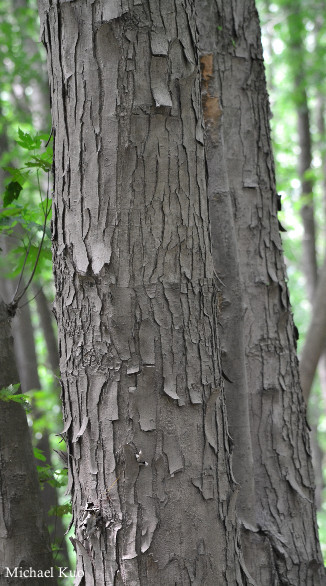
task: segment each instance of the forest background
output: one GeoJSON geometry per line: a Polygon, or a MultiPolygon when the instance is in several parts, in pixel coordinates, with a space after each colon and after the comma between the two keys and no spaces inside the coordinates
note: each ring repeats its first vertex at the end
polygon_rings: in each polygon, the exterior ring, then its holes
{"type": "MultiPolygon", "coordinates": [[[[1,245],[0,268],[0,293],[9,303],[17,289],[22,292],[33,274],[33,280],[21,300],[14,325],[16,352],[22,389],[17,399],[25,404],[33,437],[44,504],[49,513],[49,524],[55,556],[73,565],[73,550],[68,536],[64,537],[71,520],[69,495],[65,493],[66,477],[64,461],[64,443],[60,434],[62,427],[55,321],[50,309],[54,294],[52,275],[50,226],[51,173],[52,157],[49,94],[47,85],[45,52],[40,41],[36,0],[0,0],[0,189],[3,194],[3,205],[0,216],[1,245]]],[[[298,352],[302,359],[301,373],[305,395],[308,399],[308,414],[314,458],[319,530],[324,559],[326,554],[326,295],[322,294],[325,289],[326,269],[325,255],[326,247],[326,2],[322,0],[257,0],[256,4],[260,14],[266,71],[273,117],[271,121],[278,193],[282,198],[282,209],[279,214],[288,274],[291,301],[296,325],[299,331],[298,352]],[[310,385],[314,361],[319,356],[318,372],[310,385]]],[[[15,388],[0,391],[0,400],[12,399],[15,388]]]]}

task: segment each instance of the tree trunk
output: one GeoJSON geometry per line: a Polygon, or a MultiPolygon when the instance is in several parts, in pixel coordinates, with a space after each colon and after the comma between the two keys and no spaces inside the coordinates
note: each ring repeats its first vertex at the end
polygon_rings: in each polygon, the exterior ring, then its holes
{"type": "Polygon", "coordinates": [[[323,266],[320,271],[320,275],[315,294],[312,315],[300,359],[300,374],[302,387],[304,396],[308,400],[318,362],[325,348],[326,316],[326,300],[325,296],[326,284],[326,257],[323,266]]]}
{"type": "MultiPolygon", "coordinates": [[[[8,577],[7,568],[13,571],[17,568],[27,571],[31,568],[36,572],[40,570],[47,571],[53,566],[52,553],[49,546],[47,533],[44,523],[42,510],[39,504],[41,496],[29,430],[25,413],[21,405],[12,401],[2,402],[0,412],[0,495],[1,499],[0,516],[0,566],[1,584],[7,584],[13,586],[30,583],[30,578],[24,579],[20,577],[14,578],[8,577]]],[[[7,306],[1,300],[0,307],[0,388],[17,383],[18,379],[10,330],[10,317],[7,310],[7,306]]],[[[44,578],[33,577],[33,584],[43,586],[44,578]]],[[[46,578],[52,584],[56,584],[56,579],[46,578]]]]}
{"type": "Polygon", "coordinates": [[[229,465],[229,439],[225,420],[223,386],[221,382],[216,329],[218,292],[210,250],[199,81],[194,31],[193,2],[136,0],[133,7],[115,3],[77,1],[54,4],[39,0],[42,34],[48,53],[55,145],[55,191],[53,229],[54,263],[65,426],[69,451],[70,481],[76,525],[77,570],[84,572],[86,585],[125,585],[246,584],[237,543],[234,484],[229,465]]]}
{"type": "MultiPolygon", "coordinates": [[[[322,179],[322,196],[323,216],[324,240],[326,244],[326,163],[325,140],[326,136],[325,119],[325,97],[320,93],[318,93],[317,98],[317,105],[316,120],[319,137],[318,143],[319,151],[321,159],[322,179]]],[[[326,389],[326,383],[325,386],[326,389]]]]}
{"type": "Polygon", "coordinates": [[[59,363],[58,342],[54,332],[53,316],[50,309],[48,300],[41,285],[39,283],[34,285],[33,289],[37,306],[37,310],[47,350],[48,360],[49,365],[52,371],[56,376],[59,372],[59,363]]]}
{"type": "MultiPolygon", "coordinates": [[[[12,321],[12,330],[14,341],[14,350],[19,379],[23,393],[33,390],[41,389],[41,384],[38,373],[38,368],[32,319],[29,305],[24,297],[22,301],[22,307],[18,308],[17,312],[12,321]]],[[[48,526],[51,542],[58,542],[61,546],[61,550],[62,560],[64,564],[68,563],[68,556],[65,538],[65,530],[62,523],[62,518],[48,515],[49,510],[58,504],[58,498],[56,488],[45,482],[41,492],[41,496],[44,514],[44,521],[48,526]]],[[[0,294],[4,299],[8,304],[13,298],[17,284],[17,280],[4,279],[0,278],[0,294]]],[[[43,453],[46,459],[46,464],[51,465],[51,449],[48,429],[43,429],[42,438],[37,442],[37,446],[43,453]]],[[[34,421],[43,414],[34,408],[32,413],[34,421]]],[[[7,239],[2,237],[1,241],[3,249],[6,251],[7,239]]],[[[23,290],[25,285],[24,280],[22,278],[21,289],[23,290]]]]}
{"type": "MultiPolygon", "coordinates": [[[[227,182],[232,200],[244,306],[244,331],[247,384],[249,391],[252,445],[254,454],[255,508],[256,531],[243,531],[242,540],[247,568],[257,584],[290,584],[294,586],[313,586],[324,583],[324,570],[317,535],[314,500],[314,484],[304,403],[299,382],[293,324],[285,278],[285,271],[277,219],[278,197],[275,190],[274,167],[271,149],[269,122],[270,115],[263,63],[258,17],[253,0],[230,2],[221,0],[217,2],[199,2],[201,24],[200,33],[202,45],[209,54],[213,50],[213,77],[210,81],[213,117],[209,121],[212,130],[223,136],[227,182]]],[[[234,453],[243,448],[235,443],[234,453]]],[[[220,174],[218,178],[221,185],[224,176],[220,174]]],[[[230,297],[231,284],[225,294],[230,297]]],[[[231,379],[233,373],[226,372],[231,379]]],[[[224,160],[220,157],[220,167],[224,160]]],[[[234,371],[239,366],[236,361],[234,371]]]]}
{"type": "Polygon", "coordinates": [[[317,283],[318,275],[316,249],[316,233],[313,194],[313,183],[311,179],[307,178],[306,174],[311,168],[312,157],[311,146],[310,125],[308,105],[306,92],[302,87],[303,82],[301,76],[296,80],[294,90],[301,98],[297,106],[298,132],[300,152],[299,159],[299,174],[301,185],[301,197],[302,201],[301,214],[304,229],[303,246],[303,270],[306,280],[308,297],[312,305],[317,283]]]}

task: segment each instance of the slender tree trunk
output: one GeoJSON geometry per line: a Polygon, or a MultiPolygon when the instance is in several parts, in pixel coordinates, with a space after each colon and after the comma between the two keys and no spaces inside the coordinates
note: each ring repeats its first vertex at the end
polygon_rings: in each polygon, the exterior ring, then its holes
{"type": "Polygon", "coordinates": [[[289,49],[291,57],[290,66],[294,81],[294,100],[297,111],[297,126],[300,151],[298,158],[298,169],[301,185],[301,215],[304,229],[303,246],[303,270],[306,280],[307,291],[309,300],[312,304],[318,277],[316,250],[316,235],[313,192],[313,183],[311,177],[307,176],[307,172],[311,169],[312,153],[310,126],[310,119],[306,87],[305,76],[306,67],[304,41],[306,30],[304,24],[304,8],[301,0],[289,0],[289,12],[287,16],[287,21],[289,36],[289,49]],[[297,14],[298,10],[302,19],[298,18],[297,14]]]}
{"type": "Polygon", "coordinates": [[[324,229],[324,238],[326,244],[326,155],[325,140],[326,136],[325,119],[325,98],[322,94],[318,94],[317,101],[317,126],[319,137],[319,148],[321,160],[322,178],[322,199],[323,203],[324,229]]]}
{"type": "Polygon", "coordinates": [[[210,249],[199,81],[194,31],[193,3],[179,0],[124,3],[84,2],[50,4],[45,0],[39,0],[42,34],[48,53],[55,141],[55,194],[53,229],[54,259],[65,426],[69,450],[70,480],[76,525],[77,569],[84,572],[86,585],[128,585],[245,584],[237,542],[234,484],[229,465],[229,442],[224,413],[224,397],[220,374],[216,319],[216,300],[218,293],[210,249]]]}
{"type": "MultiPolygon", "coordinates": [[[[199,2],[202,24],[201,39],[216,39],[213,54],[214,95],[212,95],[216,118],[211,120],[211,130],[222,125],[226,170],[233,207],[240,271],[243,284],[245,359],[249,393],[256,501],[255,512],[257,531],[248,531],[242,540],[247,568],[257,584],[289,584],[296,586],[324,584],[324,570],[317,535],[314,500],[314,484],[304,403],[300,388],[292,317],[289,303],[277,216],[278,198],[275,190],[274,167],[271,150],[269,123],[270,115],[263,63],[258,17],[253,0],[230,2],[221,0],[217,2],[199,2]]],[[[234,453],[240,446],[235,445],[234,453]]]]}
{"type": "MultiPolygon", "coordinates": [[[[14,346],[15,358],[19,375],[19,379],[23,393],[33,390],[41,389],[41,384],[38,373],[38,365],[36,353],[33,327],[29,304],[25,304],[25,297],[22,301],[22,307],[18,309],[12,323],[12,331],[14,339],[14,346]]],[[[49,530],[51,541],[59,542],[61,545],[62,562],[68,563],[68,557],[65,539],[64,538],[65,530],[60,517],[49,516],[48,513],[50,509],[58,504],[58,498],[56,489],[48,483],[45,483],[41,493],[43,509],[45,516],[44,521],[49,526],[49,530]]],[[[16,280],[4,279],[0,278],[0,294],[8,304],[13,298],[17,284],[16,280]]],[[[46,463],[51,465],[51,450],[48,430],[44,429],[42,437],[37,443],[38,448],[42,451],[46,459],[46,463]]],[[[42,414],[35,409],[33,411],[33,418],[38,419],[42,414]]],[[[5,239],[2,239],[2,245],[4,250],[6,250],[6,244],[5,239]]],[[[22,280],[21,288],[24,289],[24,280],[22,280]]]]}
{"type": "Polygon", "coordinates": [[[43,289],[40,284],[36,284],[33,288],[35,296],[38,313],[42,330],[46,345],[49,365],[54,374],[58,375],[59,371],[59,363],[58,342],[54,330],[53,316],[50,310],[49,303],[43,289]]]}
{"type": "MultiPolygon", "coordinates": [[[[25,413],[21,405],[17,403],[1,401],[0,414],[0,496],[1,500],[0,513],[0,575],[1,584],[14,586],[31,583],[30,579],[14,578],[8,577],[6,567],[13,571],[17,568],[49,571],[53,565],[52,554],[49,546],[47,530],[44,525],[43,514],[40,504],[40,490],[29,431],[25,413]]],[[[0,310],[0,388],[17,383],[18,379],[10,330],[10,317],[6,306],[1,300],[0,310]]],[[[40,586],[44,585],[44,578],[33,577],[33,584],[40,586]]],[[[56,584],[56,579],[47,578],[50,584],[56,584]]]]}
{"type": "MultiPolygon", "coordinates": [[[[302,244],[303,252],[303,271],[306,282],[307,295],[314,313],[315,298],[318,281],[320,277],[317,264],[315,211],[314,198],[314,183],[307,173],[311,170],[312,158],[312,148],[310,116],[307,93],[305,83],[305,73],[306,67],[304,39],[305,29],[297,27],[297,19],[293,20],[293,15],[288,17],[289,32],[291,37],[290,46],[292,53],[292,71],[294,75],[294,92],[297,111],[297,119],[298,139],[300,150],[298,157],[298,169],[301,185],[301,199],[302,203],[300,212],[304,231],[302,244]]],[[[323,487],[323,474],[320,455],[317,448],[318,441],[316,424],[312,420],[311,431],[313,449],[312,453],[316,482],[316,504],[319,509],[322,501],[320,486],[323,487]]],[[[303,391],[307,404],[312,386],[313,379],[307,389],[307,381],[309,377],[311,365],[306,361],[307,345],[304,349],[305,354],[303,362],[300,358],[300,372],[303,391]],[[307,366],[309,372],[304,372],[307,366]]],[[[326,364],[325,345],[322,341],[324,348],[322,352],[317,354],[320,359],[318,371],[323,396],[326,394],[326,364]]],[[[314,348],[310,348],[310,355],[314,348]]],[[[311,341],[311,334],[308,340],[311,341]]]]}
{"type": "MultiPolygon", "coordinates": [[[[53,317],[45,294],[39,283],[32,287],[36,297],[38,315],[47,350],[48,363],[53,373],[53,392],[57,391],[59,398],[60,388],[57,378],[59,371],[59,359],[57,339],[54,333],[53,317]]],[[[51,516],[51,537],[60,547],[60,560],[64,565],[69,563],[69,559],[65,535],[65,529],[61,517],[55,517],[51,516]]],[[[45,510],[48,511],[54,504],[58,504],[58,497],[55,489],[48,484],[45,484],[43,498],[45,510]]],[[[38,446],[45,454],[48,462],[51,463],[51,453],[48,433],[44,433],[38,445],[38,446]]]]}
{"type": "MultiPolygon", "coordinates": [[[[30,434],[25,413],[21,405],[11,402],[0,402],[0,563],[0,583],[15,586],[19,584],[31,583],[30,579],[19,578],[7,578],[5,568],[21,567],[25,570],[31,567],[36,571],[41,570],[50,570],[53,565],[53,559],[49,541],[49,535],[44,522],[44,508],[40,506],[41,494],[30,434]]],[[[8,314],[8,307],[2,299],[4,288],[5,280],[0,278],[1,284],[0,305],[0,388],[19,382],[11,332],[11,318],[8,314]]],[[[0,136],[0,153],[8,151],[7,137],[3,132],[0,136]]],[[[35,586],[44,584],[44,579],[33,578],[35,586]]],[[[0,185],[4,185],[4,172],[0,168],[0,185]]],[[[56,579],[47,578],[48,582],[56,585],[56,579]]],[[[23,367],[29,368],[28,362],[23,367]]],[[[37,382],[34,376],[33,385],[37,382]]]]}
{"type": "MultiPolygon", "coordinates": [[[[322,180],[322,191],[324,219],[324,224],[325,258],[326,256],[326,160],[325,139],[326,135],[325,126],[325,109],[323,96],[319,95],[317,102],[317,125],[319,136],[319,149],[321,158],[322,180]]],[[[324,406],[326,410],[326,344],[324,350],[320,358],[318,366],[318,370],[321,386],[321,390],[324,406]]],[[[326,337],[326,331],[325,333],[325,339],[326,337]]]]}
{"type": "Polygon", "coordinates": [[[312,305],[318,277],[316,247],[316,233],[313,194],[313,183],[311,179],[307,178],[306,174],[311,168],[312,157],[309,112],[306,92],[302,87],[302,77],[297,77],[294,90],[301,96],[297,108],[298,132],[300,152],[299,159],[299,173],[301,184],[301,196],[302,200],[301,215],[304,229],[303,246],[303,269],[306,279],[308,297],[312,305]]]}
{"type": "Polygon", "coordinates": [[[300,358],[300,374],[302,387],[304,396],[308,400],[318,362],[324,350],[325,346],[326,318],[326,300],[325,296],[326,284],[326,259],[325,259],[320,275],[315,295],[311,320],[309,326],[305,341],[300,358]]]}

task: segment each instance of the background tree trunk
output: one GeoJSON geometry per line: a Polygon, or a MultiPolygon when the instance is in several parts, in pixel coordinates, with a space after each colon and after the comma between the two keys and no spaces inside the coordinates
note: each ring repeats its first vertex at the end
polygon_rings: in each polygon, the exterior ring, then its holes
{"type": "MultiPolygon", "coordinates": [[[[38,365],[30,306],[25,300],[30,294],[28,291],[21,302],[22,307],[19,307],[12,321],[12,330],[14,341],[14,351],[20,384],[23,393],[33,390],[37,390],[41,389],[41,384],[38,373],[38,365]]],[[[58,504],[58,497],[56,488],[45,482],[41,492],[41,496],[44,514],[44,521],[48,526],[51,542],[58,542],[61,546],[62,563],[68,563],[68,556],[66,542],[64,537],[65,531],[61,518],[53,515],[49,516],[50,509],[58,504]]],[[[17,284],[17,279],[6,279],[0,278],[0,294],[8,305],[11,302],[14,296],[17,284]]],[[[51,465],[51,449],[48,429],[42,430],[42,438],[37,441],[37,446],[43,453],[46,459],[46,464],[51,465]]],[[[8,253],[8,237],[1,237],[2,249],[8,253]]],[[[33,421],[37,420],[42,414],[33,406],[33,421]]],[[[24,279],[22,279],[20,290],[24,290],[25,284],[24,279]]]]}
{"type": "MultiPolygon", "coordinates": [[[[223,190],[225,198],[229,189],[232,200],[244,306],[244,329],[246,373],[249,393],[252,447],[254,456],[255,510],[256,530],[243,530],[242,541],[247,568],[257,584],[286,584],[306,586],[324,583],[324,569],[317,536],[314,499],[314,483],[304,403],[299,382],[292,316],[289,304],[277,214],[279,202],[275,189],[274,170],[270,139],[269,120],[270,115],[263,63],[258,16],[253,0],[230,2],[224,0],[217,2],[199,2],[201,49],[213,54],[212,77],[208,83],[215,112],[210,121],[210,133],[217,132],[224,138],[225,168],[224,176],[220,171],[217,179],[229,187],[223,190]]],[[[240,425],[242,417],[231,404],[231,421],[237,417],[240,425]]],[[[235,442],[234,454],[243,447],[235,442]]],[[[232,286],[228,282],[227,298],[232,286]]],[[[218,164],[223,165],[223,159],[220,155],[218,164]]],[[[226,372],[231,379],[233,374],[226,372]]]]}
{"type": "Polygon", "coordinates": [[[54,331],[54,319],[49,304],[48,300],[40,283],[38,283],[32,287],[35,297],[39,319],[44,338],[46,345],[49,365],[52,371],[55,375],[59,375],[59,364],[58,341],[54,331]]]}
{"type": "Polygon", "coordinates": [[[302,387],[304,396],[308,400],[319,359],[324,351],[325,347],[326,317],[326,301],[325,297],[326,283],[326,257],[324,263],[320,271],[319,279],[315,294],[312,315],[300,359],[300,374],[302,387]]]}
{"type": "MultiPolygon", "coordinates": [[[[49,570],[53,565],[52,553],[49,546],[49,538],[44,523],[42,507],[40,507],[40,490],[29,430],[23,407],[18,403],[1,401],[0,418],[0,495],[1,499],[0,514],[0,566],[1,584],[7,584],[13,586],[31,581],[20,578],[6,578],[4,573],[6,566],[10,568],[21,567],[25,570],[31,567],[36,570],[49,570]]],[[[17,383],[18,379],[10,329],[10,318],[6,305],[0,300],[0,388],[17,383]]],[[[44,585],[44,579],[33,578],[33,585],[40,586],[44,585]]],[[[56,584],[56,579],[49,578],[49,583],[56,584]]]]}
{"type": "Polygon", "coordinates": [[[70,481],[76,525],[77,570],[84,570],[86,584],[164,585],[185,584],[246,584],[238,548],[234,484],[229,465],[229,441],[224,412],[224,398],[218,355],[216,300],[218,292],[210,250],[200,94],[192,2],[138,1],[131,7],[99,1],[50,4],[45,0],[39,0],[42,34],[48,52],[55,145],[55,193],[53,226],[54,260],[65,427],[69,451],[70,481]]]}

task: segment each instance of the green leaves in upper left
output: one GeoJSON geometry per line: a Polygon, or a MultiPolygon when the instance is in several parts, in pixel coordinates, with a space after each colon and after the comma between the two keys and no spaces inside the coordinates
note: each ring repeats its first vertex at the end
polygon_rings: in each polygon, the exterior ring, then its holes
{"type": "Polygon", "coordinates": [[[19,127],[18,132],[18,138],[16,141],[22,148],[28,151],[32,151],[34,154],[30,156],[30,160],[24,163],[24,167],[18,169],[14,167],[7,166],[5,169],[11,176],[11,180],[7,185],[3,197],[3,207],[6,208],[16,200],[18,199],[25,183],[28,179],[29,175],[32,170],[40,170],[47,173],[51,171],[52,161],[52,146],[47,145],[42,153],[42,140],[48,140],[48,135],[40,134],[32,134],[28,132],[23,132],[19,127]]]}

